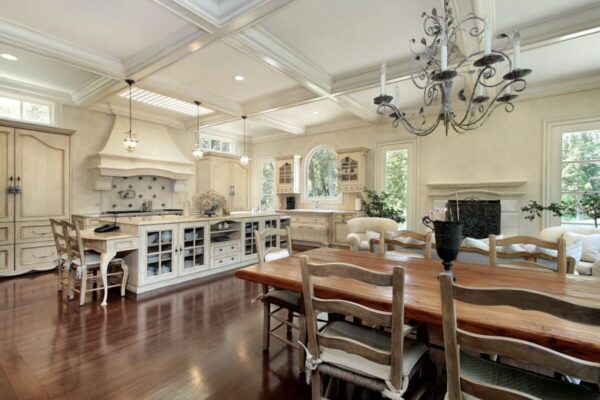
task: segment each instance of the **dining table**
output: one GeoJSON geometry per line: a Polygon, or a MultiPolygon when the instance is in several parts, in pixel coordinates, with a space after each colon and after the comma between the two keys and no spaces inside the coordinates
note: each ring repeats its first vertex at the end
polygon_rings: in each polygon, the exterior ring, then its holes
{"type": "MultiPolygon", "coordinates": [[[[406,319],[441,328],[442,320],[439,278],[442,268],[440,260],[417,258],[393,254],[380,254],[362,251],[322,247],[259,265],[254,265],[238,270],[235,274],[237,278],[282,289],[302,292],[300,255],[306,255],[312,263],[346,263],[356,265],[373,271],[389,273],[395,268],[402,267],[405,272],[404,303],[406,319]]],[[[537,311],[524,310],[506,306],[479,306],[456,302],[458,328],[481,334],[504,336],[525,340],[589,361],[600,362],[600,327],[579,324],[537,311]]],[[[503,266],[493,266],[455,262],[452,269],[456,275],[457,284],[471,287],[528,289],[553,295],[571,301],[600,308],[600,278],[574,275],[563,275],[553,272],[517,269],[503,266]]],[[[335,298],[356,302],[365,306],[385,311],[392,311],[392,289],[388,287],[378,287],[346,278],[331,277],[313,278],[315,295],[322,298],[335,298]]]]}

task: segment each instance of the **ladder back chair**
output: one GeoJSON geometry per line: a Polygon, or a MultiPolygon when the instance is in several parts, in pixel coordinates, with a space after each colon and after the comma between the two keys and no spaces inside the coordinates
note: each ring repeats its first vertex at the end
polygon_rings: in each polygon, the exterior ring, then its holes
{"type": "MultiPolygon", "coordinates": [[[[308,338],[306,369],[307,379],[312,380],[312,400],[321,399],[323,375],[347,381],[381,393],[385,398],[400,399],[407,390],[411,378],[421,371],[427,359],[428,350],[425,344],[407,337],[404,322],[404,269],[399,267],[394,268],[392,273],[378,273],[355,265],[339,263],[318,264],[310,262],[307,256],[300,256],[308,338]],[[354,302],[338,299],[325,299],[315,296],[313,278],[328,278],[326,277],[345,278],[353,281],[350,285],[356,285],[358,291],[363,284],[392,288],[392,312],[387,312],[376,310],[354,302]],[[319,330],[317,323],[317,315],[320,311],[358,318],[367,325],[354,324],[343,319],[331,321],[319,330]],[[390,328],[392,333],[366,325],[390,328]]],[[[424,383],[415,393],[418,397],[426,391],[428,384],[424,383]]]]}
{"type": "Polygon", "coordinates": [[[66,283],[68,289],[70,286],[70,263],[68,262],[69,258],[67,246],[67,240],[64,235],[63,220],[50,219],[50,224],[55,244],[57,257],[58,277],[58,292],[63,292],[66,283]]]}
{"type": "MultiPolygon", "coordinates": [[[[301,342],[305,340],[304,327],[303,307],[300,293],[289,290],[278,289],[263,285],[263,292],[259,297],[263,304],[264,309],[263,322],[263,350],[268,350],[270,346],[270,338],[272,337],[286,344],[295,348],[300,349],[297,343],[288,338],[278,334],[278,330],[283,327],[286,327],[286,334],[291,335],[293,329],[298,330],[301,342]],[[287,311],[287,318],[284,318],[279,315],[279,311],[287,311]],[[277,325],[271,328],[271,319],[276,321],[277,325]],[[294,323],[294,317],[297,317],[297,324],[294,323]]],[[[287,257],[292,255],[292,241],[290,227],[283,229],[269,228],[259,231],[255,231],[255,238],[259,264],[261,265],[277,259],[287,257]],[[281,237],[287,237],[286,248],[272,247],[265,249],[265,243],[268,237],[278,236],[281,243],[281,237]]],[[[303,366],[303,354],[301,351],[301,361],[303,366]]]]}
{"type": "Polygon", "coordinates": [[[489,239],[490,253],[490,266],[498,266],[498,258],[504,258],[513,259],[505,263],[500,264],[500,266],[515,267],[533,270],[552,271],[562,274],[573,274],[575,269],[575,258],[567,256],[567,245],[565,239],[561,238],[556,242],[545,241],[534,237],[526,236],[517,236],[501,239],[497,239],[495,235],[490,235],[489,239]],[[499,251],[498,247],[510,246],[512,245],[525,245],[536,246],[533,251],[526,250],[514,252],[506,252],[499,251]],[[517,259],[522,257],[522,261],[517,259]]]}
{"type": "Polygon", "coordinates": [[[432,233],[430,230],[425,234],[421,234],[407,230],[400,230],[398,231],[387,231],[381,232],[378,239],[371,239],[369,242],[370,251],[375,253],[375,245],[378,245],[378,254],[384,254],[388,253],[402,255],[410,257],[432,259],[432,233]],[[422,253],[416,251],[414,250],[420,250],[422,253]]]}
{"type": "Polygon", "coordinates": [[[600,399],[600,393],[587,387],[534,373],[474,356],[460,350],[463,348],[472,351],[510,357],[546,367],[566,376],[572,376],[594,384],[600,383],[600,364],[579,359],[527,341],[506,337],[476,334],[457,328],[456,301],[479,306],[507,306],[525,310],[538,311],[567,321],[595,326],[600,326],[600,308],[586,306],[570,302],[554,296],[530,290],[507,288],[475,288],[457,285],[449,273],[441,273],[440,280],[443,326],[447,375],[447,400],[461,400],[464,393],[482,399],[517,399],[521,400],[544,399],[600,399]]]}
{"type": "MultiPolygon", "coordinates": [[[[104,290],[101,277],[96,275],[100,267],[100,255],[95,252],[85,250],[82,240],[78,223],[72,223],[67,221],[63,221],[64,236],[66,240],[69,262],[71,266],[70,270],[71,280],[69,291],[69,297],[72,301],[75,292],[79,293],[80,305],[85,305],[86,293],[102,290],[104,290]]],[[[129,272],[128,267],[122,258],[113,258],[110,262],[107,277],[108,288],[121,287],[121,296],[125,296],[126,288],[126,284],[129,272]]]]}

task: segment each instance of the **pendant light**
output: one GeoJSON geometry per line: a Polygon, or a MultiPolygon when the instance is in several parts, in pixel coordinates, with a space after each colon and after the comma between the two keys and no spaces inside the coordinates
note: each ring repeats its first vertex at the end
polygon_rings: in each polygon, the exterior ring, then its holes
{"type": "Polygon", "coordinates": [[[244,166],[248,165],[249,161],[249,157],[246,153],[246,120],[247,116],[243,115],[242,117],[243,121],[243,153],[241,157],[240,158],[240,164],[244,166]]]}
{"type": "Polygon", "coordinates": [[[129,86],[129,131],[125,133],[124,145],[129,152],[133,152],[135,149],[139,141],[135,137],[132,132],[132,85],[136,82],[131,79],[127,79],[126,82],[129,86]]]}
{"type": "Polygon", "coordinates": [[[197,160],[199,160],[203,158],[203,151],[201,147],[199,129],[200,106],[201,102],[198,101],[194,101],[197,107],[197,119],[196,136],[196,140],[194,149],[192,151],[193,157],[197,160]]]}

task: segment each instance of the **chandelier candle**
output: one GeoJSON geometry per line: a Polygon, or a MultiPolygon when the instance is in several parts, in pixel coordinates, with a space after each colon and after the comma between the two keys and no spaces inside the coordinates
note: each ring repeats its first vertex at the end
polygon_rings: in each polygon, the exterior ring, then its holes
{"type": "Polygon", "coordinates": [[[386,64],[384,61],[381,66],[380,81],[380,92],[381,96],[385,96],[386,75],[386,64]]]}
{"type": "Polygon", "coordinates": [[[521,40],[519,32],[516,32],[513,37],[513,51],[514,69],[520,69],[521,67],[520,52],[520,42],[521,40]]]}

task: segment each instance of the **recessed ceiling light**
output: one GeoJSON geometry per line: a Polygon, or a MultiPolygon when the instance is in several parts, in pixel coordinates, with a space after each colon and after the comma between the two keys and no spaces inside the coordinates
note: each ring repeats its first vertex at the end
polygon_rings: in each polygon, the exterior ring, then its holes
{"type": "Polygon", "coordinates": [[[1,57],[4,59],[12,61],[17,61],[18,59],[17,57],[11,54],[6,53],[2,53],[0,56],[1,57]]]}
{"type": "Polygon", "coordinates": [[[240,75],[235,75],[234,78],[236,81],[243,81],[245,79],[244,76],[240,75]]]}
{"type": "Polygon", "coordinates": [[[313,111],[313,115],[319,115],[319,111],[313,111]]]}

